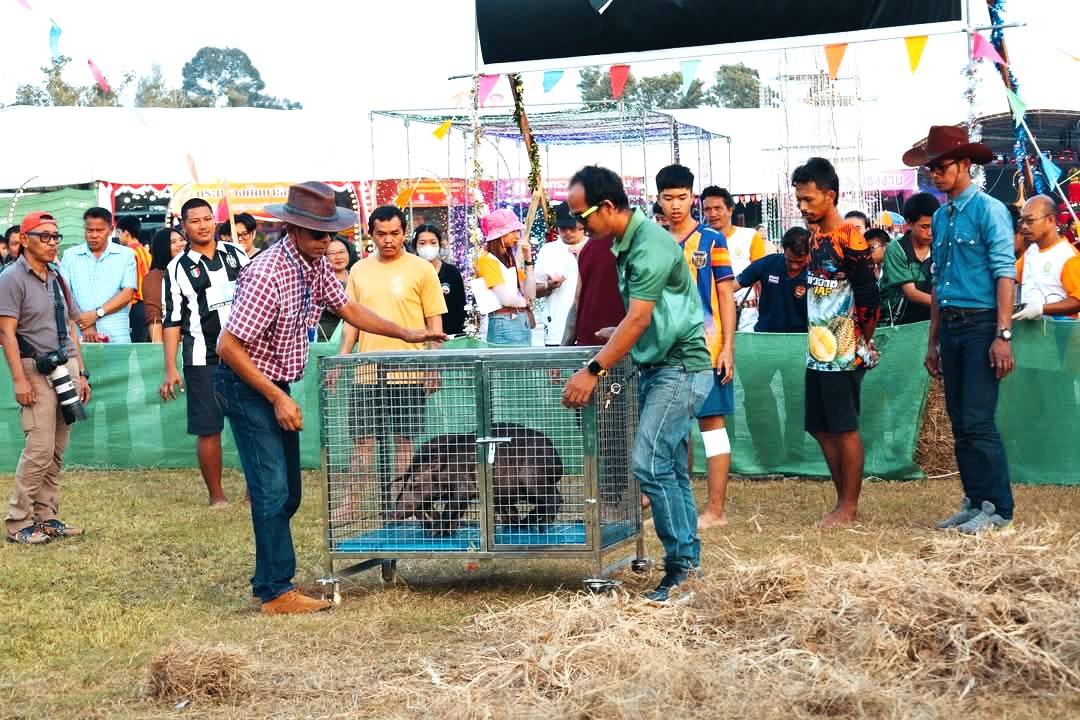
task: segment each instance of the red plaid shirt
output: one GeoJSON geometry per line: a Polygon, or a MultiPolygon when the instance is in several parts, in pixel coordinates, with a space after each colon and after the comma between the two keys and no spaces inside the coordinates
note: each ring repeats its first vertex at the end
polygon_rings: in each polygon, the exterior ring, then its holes
{"type": "Polygon", "coordinates": [[[225,329],[238,338],[259,370],[272,381],[293,382],[301,378],[308,359],[309,343],[308,330],[317,327],[323,306],[335,312],[347,303],[348,299],[326,258],[321,258],[313,264],[301,257],[293,241],[287,237],[260,254],[246,266],[238,278],[236,292],[225,329]]]}

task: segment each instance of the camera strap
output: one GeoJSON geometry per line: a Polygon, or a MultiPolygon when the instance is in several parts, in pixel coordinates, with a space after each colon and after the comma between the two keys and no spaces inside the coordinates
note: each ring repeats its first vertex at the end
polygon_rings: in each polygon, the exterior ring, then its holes
{"type": "MultiPolygon", "coordinates": [[[[57,271],[53,282],[54,310],[58,338],[57,347],[61,349],[64,345],[63,340],[67,333],[66,322],[64,310],[65,302],[60,289],[61,278],[57,271]]],[[[20,352],[20,357],[32,359],[37,358],[37,353],[23,336],[16,334],[16,338],[20,352]]]]}

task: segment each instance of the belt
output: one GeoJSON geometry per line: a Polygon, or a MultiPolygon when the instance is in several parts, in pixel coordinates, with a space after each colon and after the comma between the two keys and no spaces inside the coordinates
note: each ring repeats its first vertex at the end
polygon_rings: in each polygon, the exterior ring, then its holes
{"type": "Polygon", "coordinates": [[[981,316],[988,313],[995,313],[996,311],[992,309],[982,308],[942,308],[941,313],[942,319],[947,322],[962,322],[969,319],[981,316]]]}
{"type": "Polygon", "coordinates": [[[498,310],[492,312],[491,315],[509,315],[511,319],[515,319],[519,314],[523,314],[525,310],[521,308],[515,308],[503,307],[498,310]]]}

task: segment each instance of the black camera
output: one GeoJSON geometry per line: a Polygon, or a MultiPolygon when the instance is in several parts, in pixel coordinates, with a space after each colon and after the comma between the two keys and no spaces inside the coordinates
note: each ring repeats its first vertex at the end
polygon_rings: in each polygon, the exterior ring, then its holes
{"type": "Polygon", "coordinates": [[[79,420],[86,420],[85,408],[79,397],[79,393],[66,367],[69,357],[63,349],[58,349],[53,351],[39,355],[35,361],[38,372],[48,377],[57,395],[61,412],[65,422],[69,425],[79,420]]]}

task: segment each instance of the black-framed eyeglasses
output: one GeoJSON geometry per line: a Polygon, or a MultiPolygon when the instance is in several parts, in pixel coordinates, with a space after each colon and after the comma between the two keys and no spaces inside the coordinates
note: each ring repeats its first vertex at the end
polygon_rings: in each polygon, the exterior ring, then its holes
{"type": "Polygon", "coordinates": [[[1049,217],[1054,217],[1054,214],[1050,213],[1034,217],[1019,217],[1018,224],[1020,227],[1033,225],[1037,221],[1049,217]]]}
{"type": "Polygon", "coordinates": [[[62,234],[35,232],[28,232],[27,235],[38,239],[45,244],[60,244],[63,238],[62,234]]]}
{"type": "Polygon", "coordinates": [[[932,174],[943,174],[950,166],[958,164],[956,160],[947,160],[933,163],[923,166],[932,174]]]}
{"type": "Polygon", "coordinates": [[[246,240],[252,238],[254,234],[250,232],[246,231],[241,231],[243,232],[239,232],[237,237],[242,240],[246,240]]]}

